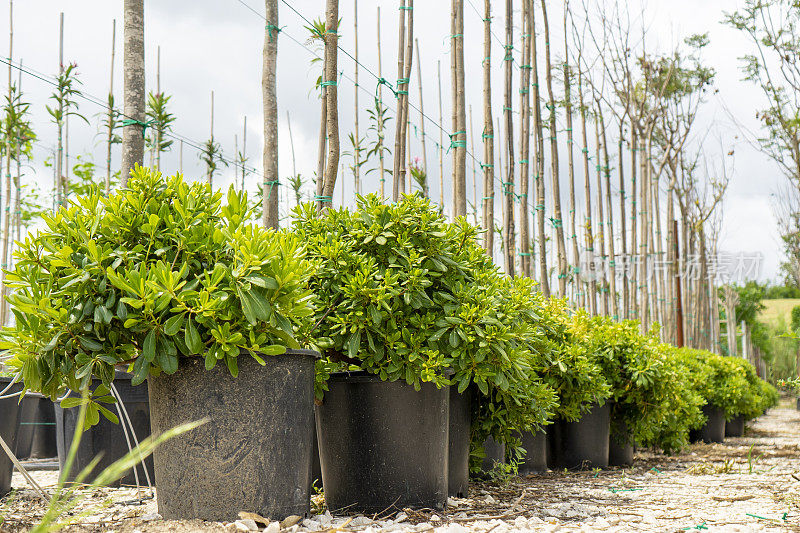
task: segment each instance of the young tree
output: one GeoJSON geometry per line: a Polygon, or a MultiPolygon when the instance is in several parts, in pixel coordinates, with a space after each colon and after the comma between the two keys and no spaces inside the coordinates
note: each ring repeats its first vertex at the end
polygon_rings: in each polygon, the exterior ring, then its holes
{"type": "Polygon", "coordinates": [[[326,87],[326,129],[328,137],[328,151],[324,177],[317,182],[317,205],[318,213],[332,205],[332,196],[336,182],[340,151],[338,116],[337,66],[338,50],[338,29],[339,25],[338,10],[338,0],[326,0],[326,16],[324,41],[325,45],[324,68],[324,78],[321,84],[326,87]]]}
{"type": "Polygon", "coordinates": [[[277,92],[276,87],[277,79],[276,75],[277,63],[278,39],[280,29],[278,19],[278,7],[277,0],[265,0],[265,15],[266,21],[263,51],[262,92],[264,128],[263,167],[264,174],[263,183],[264,197],[262,201],[262,223],[264,227],[278,228],[279,222],[279,198],[278,139],[277,92]]]}
{"type": "Polygon", "coordinates": [[[128,177],[135,164],[143,164],[144,148],[145,104],[144,38],[144,0],[124,0],[123,4],[124,14],[124,49],[123,64],[124,76],[123,113],[125,117],[122,143],[121,186],[126,187],[128,177]]]}
{"type": "Polygon", "coordinates": [[[451,135],[451,144],[453,155],[453,186],[454,218],[466,215],[466,132],[467,128],[466,119],[464,53],[464,7],[463,0],[452,0],[451,7],[451,59],[453,102],[453,131],[451,135]]]}
{"type": "Polygon", "coordinates": [[[484,124],[482,136],[484,147],[484,161],[482,168],[484,173],[483,186],[483,194],[482,225],[484,232],[483,243],[488,255],[493,258],[494,244],[494,145],[494,131],[491,100],[491,0],[484,0],[484,49],[483,72],[483,110],[484,124]]]}

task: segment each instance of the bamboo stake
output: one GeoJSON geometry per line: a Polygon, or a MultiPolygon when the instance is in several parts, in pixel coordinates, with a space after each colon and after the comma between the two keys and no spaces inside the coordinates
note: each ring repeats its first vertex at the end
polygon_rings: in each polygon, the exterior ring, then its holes
{"type": "Polygon", "coordinates": [[[452,0],[451,51],[451,59],[453,79],[453,131],[451,135],[451,145],[453,153],[453,171],[454,177],[453,188],[454,218],[461,216],[466,216],[466,128],[465,80],[463,35],[464,31],[464,9],[463,0],[452,0]]]}
{"type": "MultiPolygon", "coordinates": [[[[582,150],[583,158],[584,180],[585,215],[585,244],[587,256],[586,266],[594,263],[594,241],[592,224],[591,191],[589,163],[589,156],[587,126],[587,109],[585,105],[583,90],[583,74],[579,67],[578,72],[578,81],[579,105],[582,129],[582,139],[583,145],[582,150]]],[[[597,315],[597,303],[596,292],[597,288],[596,277],[596,273],[592,271],[588,285],[586,299],[588,303],[586,307],[592,315],[597,315]]],[[[580,65],[580,59],[577,64],[580,65]]]]}
{"type": "MultiPolygon", "coordinates": [[[[155,154],[155,169],[160,172],[161,166],[161,154],[162,134],[161,127],[157,127],[152,130],[152,134],[154,138],[154,144],[153,146],[155,154]]],[[[160,78],[160,45],[157,48],[157,77],[156,75],[157,96],[161,97],[160,78]]]]}
{"type": "MultiPolygon", "coordinates": [[[[605,238],[606,232],[604,219],[603,202],[602,171],[601,162],[601,143],[599,113],[599,97],[596,97],[598,108],[594,123],[595,123],[595,152],[597,187],[597,224],[598,228],[597,237],[597,241],[599,245],[599,257],[604,266],[606,260],[605,245],[605,238]]],[[[608,285],[604,267],[600,273],[600,313],[604,316],[608,316],[609,312],[608,289],[608,285]]]]}
{"type": "MultiPolygon", "coordinates": [[[[473,207],[473,212],[474,224],[478,226],[477,204],[478,206],[477,193],[477,173],[475,165],[475,158],[471,157],[472,177],[473,207]]],[[[470,150],[472,154],[475,154],[474,141],[474,133],[472,115],[472,107],[470,104],[469,109],[469,128],[470,150]]]]}
{"type": "MultiPolygon", "coordinates": [[[[63,146],[62,125],[64,108],[62,102],[59,100],[59,114],[62,118],[57,125],[58,129],[57,152],[55,167],[56,176],[54,183],[54,194],[55,198],[54,211],[62,204],[61,189],[61,182],[63,174],[63,146]]],[[[63,52],[64,24],[64,13],[60,12],[59,37],[59,76],[63,75],[64,71],[63,52]]]]}
{"type": "Polygon", "coordinates": [[[405,177],[404,152],[406,132],[405,128],[407,119],[406,114],[407,109],[403,100],[408,97],[409,80],[404,80],[406,52],[406,19],[414,5],[406,6],[406,0],[401,0],[399,10],[397,72],[397,115],[395,129],[395,146],[393,172],[393,184],[392,201],[397,202],[401,194],[405,189],[405,177]]]}
{"type": "Polygon", "coordinates": [[[183,175],[183,140],[180,140],[179,145],[179,173],[183,175]]]}
{"type": "Polygon", "coordinates": [[[444,213],[444,176],[443,157],[444,151],[443,142],[443,126],[442,96],[441,73],[441,62],[437,60],[438,95],[439,121],[439,144],[438,148],[439,154],[439,191],[440,195],[439,200],[440,210],[444,213]]]}
{"type": "Polygon", "coordinates": [[[112,19],[112,26],[111,64],[110,68],[108,101],[107,120],[108,124],[107,133],[107,159],[105,187],[105,193],[107,197],[110,194],[111,182],[111,162],[113,138],[114,121],[113,94],[114,72],[115,53],[116,31],[116,20],[112,19]]]}
{"type": "Polygon", "coordinates": [[[546,5],[546,0],[541,0],[541,4],[544,28],[545,46],[546,78],[549,100],[548,108],[550,112],[549,127],[550,141],[553,206],[554,211],[552,222],[556,231],[556,241],[558,264],[559,297],[566,297],[567,267],[566,249],[562,218],[560,191],[559,158],[557,136],[555,99],[552,84],[552,66],[550,52],[550,39],[549,24],[546,5]]]}
{"type": "Polygon", "coordinates": [[[631,290],[629,296],[629,319],[639,319],[639,305],[638,296],[640,288],[638,265],[641,251],[638,244],[637,218],[637,207],[638,189],[637,185],[638,163],[638,135],[634,117],[631,115],[631,141],[630,139],[631,153],[630,159],[631,167],[631,204],[630,215],[631,227],[630,231],[631,241],[629,252],[633,261],[630,269],[631,279],[631,290]]]}
{"type": "MultiPolygon", "coordinates": [[[[7,322],[8,306],[6,299],[8,289],[5,283],[5,272],[9,265],[8,261],[11,236],[11,171],[12,149],[12,140],[14,133],[11,129],[12,124],[10,118],[7,123],[9,130],[7,131],[5,156],[6,168],[5,207],[3,218],[3,248],[2,271],[1,276],[3,281],[2,288],[2,301],[0,305],[0,326],[5,326],[7,322]]],[[[13,80],[12,73],[13,45],[13,0],[9,0],[9,45],[8,68],[8,105],[13,107],[13,80]]],[[[15,136],[19,138],[19,130],[15,136]]],[[[17,158],[20,151],[16,150],[17,158]]]]}
{"type": "Polygon", "coordinates": [[[530,242],[528,198],[529,190],[529,155],[530,133],[530,104],[531,34],[534,30],[532,23],[531,12],[533,8],[531,0],[522,0],[521,15],[521,39],[522,61],[520,68],[520,87],[519,91],[520,103],[520,158],[519,162],[520,168],[519,180],[520,186],[519,204],[520,244],[520,269],[521,275],[531,277],[530,242]]]}
{"type": "Polygon", "coordinates": [[[482,223],[484,231],[483,244],[488,255],[493,258],[494,242],[494,132],[491,102],[491,0],[484,0],[484,55],[483,66],[484,126],[482,136],[484,147],[484,160],[483,201],[482,223]]]}
{"type": "MultiPolygon", "coordinates": [[[[211,94],[210,123],[210,142],[213,146],[214,140],[214,92],[212,89],[211,94]]],[[[213,187],[213,152],[207,163],[207,181],[209,185],[213,187]]],[[[265,193],[266,195],[266,188],[265,193]]]]}
{"type": "MultiPolygon", "coordinates": [[[[247,131],[247,115],[244,116],[243,132],[242,155],[241,182],[240,190],[243,191],[245,190],[245,184],[246,170],[245,166],[247,159],[246,155],[247,151],[246,147],[247,131]]],[[[293,166],[294,170],[294,147],[291,141],[291,127],[289,122],[289,129],[290,141],[292,152],[293,166]]],[[[293,169],[293,175],[297,175],[296,174],[293,169]]],[[[288,119],[288,112],[287,110],[287,121],[288,119]]]]}
{"type": "Polygon", "coordinates": [[[619,185],[620,189],[619,194],[619,208],[620,220],[621,254],[625,262],[621,271],[622,283],[621,306],[621,318],[626,319],[630,318],[628,274],[627,262],[629,258],[627,246],[626,214],[626,207],[623,148],[624,140],[624,124],[625,114],[620,119],[618,137],[618,169],[619,185]]]}
{"type": "Polygon", "coordinates": [[[503,112],[504,116],[506,144],[505,159],[505,179],[502,184],[503,189],[504,219],[504,228],[503,245],[506,273],[511,276],[515,276],[515,228],[513,206],[515,189],[514,166],[514,149],[512,103],[511,97],[513,77],[512,64],[513,58],[512,54],[513,46],[513,0],[506,0],[505,23],[506,38],[505,43],[505,61],[504,105],[503,112]]]}
{"type": "Polygon", "coordinates": [[[598,101],[598,113],[602,135],[603,157],[603,172],[605,176],[605,185],[607,220],[604,233],[608,241],[608,253],[609,259],[608,263],[609,271],[608,275],[609,287],[610,311],[614,320],[619,320],[619,312],[617,300],[616,281],[616,262],[614,235],[613,214],[611,188],[611,174],[606,130],[602,108],[602,104],[598,101]]]}
{"type": "Polygon", "coordinates": [[[531,53],[533,104],[533,115],[535,141],[534,154],[535,163],[534,184],[536,188],[536,204],[534,210],[536,216],[537,230],[537,245],[539,264],[539,281],[542,292],[546,297],[550,297],[549,273],[547,267],[547,258],[546,247],[547,243],[546,232],[545,197],[543,124],[540,103],[540,92],[538,65],[537,36],[535,30],[535,3],[531,2],[531,53]]]}
{"type": "Polygon", "coordinates": [[[569,213],[571,234],[573,287],[577,293],[573,298],[577,305],[581,307],[585,307],[585,295],[583,291],[579,265],[580,261],[577,234],[576,211],[575,179],[573,122],[571,94],[571,74],[568,61],[569,55],[569,49],[567,25],[567,21],[569,10],[569,0],[565,0],[563,20],[564,44],[564,58],[563,70],[567,141],[567,146],[570,208],[569,213]]]}
{"type": "MultiPolygon", "coordinates": [[[[383,125],[382,83],[379,83],[377,88],[378,98],[378,107],[379,114],[377,122],[377,128],[380,181],[380,191],[381,199],[385,199],[385,165],[383,145],[384,140],[383,125]]],[[[382,61],[381,44],[380,21],[380,5],[377,8],[377,43],[378,65],[378,73],[379,79],[382,79],[382,61]]]]}
{"type": "MultiPolygon", "coordinates": [[[[417,75],[418,79],[419,93],[420,129],[422,153],[423,171],[426,176],[426,185],[428,175],[426,143],[424,110],[423,103],[423,94],[419,47],[418,43],[418,39],[415,38],[417,75]]],[[[429,195],[427,184],[424,193],[426,197],[429,195]]]]}
{"type": "Polygon", "coordinates": [[[358,95],[359,89],[358,36],[358,11],[357,0],[353,0],[354,10],[354,59],[354,133],[355,137],[354,156],[355,162],[354,167],[354,177],[355,193],[359,196],[362,192],[360,174],[360,162],[361,140],[359,134],[359,110],[358,95]]]}

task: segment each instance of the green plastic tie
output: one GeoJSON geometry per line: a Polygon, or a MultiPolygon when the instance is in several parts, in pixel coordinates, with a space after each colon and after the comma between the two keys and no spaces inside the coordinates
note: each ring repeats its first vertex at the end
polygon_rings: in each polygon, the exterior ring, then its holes
{"type": "Polygon", "coordinates": [[[151,120],[144,122],[134,119],[124,119],[121,124],[123,127],[131,125],[137,125],[141,126],[142,130],[142,138],[145,139],[145,133],[146,129],[152,125],[154,121],[151,120]]]}
{"type": "Polygon", "coordinates": [[[336,86],[338,85],[338,81],[334,80],[327,80],[329,81],[324,81],[320,83],[321,88],[322,87],[331,86],[336,86]]]}
{"type": "Polygon", "coordinates": [[[706,523],[705,521],[699,525],[681,528],[685,531],[692,530],[708,530],[709,528],[705,525],[706,523]]]}
{"type": "Polygon", "coordinates": [[[314,197],[314,201],[319,202],[332,202],[332,196],[316,195],[314,197]]]}
{"type": "Polygon", "coordinates": [[[282,27],[277,26],[272,24],[273,23],[268,22],[265,27],[266,31],[268,32],[269,42],[272,42],[273,33],[272,32],[274,31],[276,35],[282,31],[282,27]]]}
{"type": "Polygon", "coordinates": [[[402,10],[412,10],[413,8],[413,6],[400,6],[399,9],[402,10]]]}

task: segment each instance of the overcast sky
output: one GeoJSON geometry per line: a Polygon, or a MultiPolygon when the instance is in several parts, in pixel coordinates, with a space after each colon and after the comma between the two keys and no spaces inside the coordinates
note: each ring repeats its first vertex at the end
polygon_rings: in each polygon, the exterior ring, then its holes
{"type": "MultiPolygon", "coordinates": [[[[247,116],[247,163],[260,171],[262,129],[261,80],[261,55],[264,36],[263,3],[256,0],[145,1],[145,24],[147,91],[155,90],[157,46],[161,47],[161,89],[172,96],[171,111],[177,116],[174,131],[200,145],[209,137],[211,90],[215,91],[215,134],[227,157],[233,158],[235,134],[241,150],[243,122],[247,116]]],[[[706,150],[715,161],[725,160],[734,170],[725,204],[721,250],[733,252],[762,252],[765,259],[762,279],[775,279],[782,253],[772,207],[772,196],[784,181],[775,165],[745,142],[738,125],[756,131],[755,113],[762,99],[757,89],[741,80],[738,57],[749,51],[747,40],[721,24],[723,10],[733,10],[741,1],[725,0],[649,2],[645,17],[651,29],[648,50],[665,52],[689,34],[708,32],[711,43],[705,53],[706,63],[716,69],[716,94],[710,96],[700,119],[698,138],[710,130],[706,150]]],[[[14,60],[40,73],[54,75],[58,70],[58,23],[61,10],[65,15],[64,60],[77,63],[83,91],[104,101],[108,91],[112,21],[117,18],[117,57],[114,92],[119,103],[122,99],[121,53],[122,37],[122,0],[17,0],[14,5],[14,60]]],[[[293,163],[309,184],[316,168],[319,101],[313,89],[320,65],[311,63],[316,45],[307,43],[306,23],[288,4],[308,20],[323,16],[324,0],[280,0],[278,81],[280,176],[291,176],[293,163]],[[289,144],[288,113],[294,144],[294,158],[289,144]]],[[[415,7],[415,35],[419,38],[424,104],[428,142],[427,156],[432,198],[439,198],[437,155],[434,144],[439,138],[437,62],[441,62],[443,127],[450,132],[449,0],[417,0],[415,7]]],[[[381,7],[382,76],[393,82],[397,77],[397,1],[361,0],[358,6],[359,60],[371,72],[359,71],[359,118],[362,137],[370,124],[366,109],[372,106],[377,83],[377,6],[381,7]]],[[[482,19],[482,1],[465,0],[466,97],[474,112],[475,153],[481,154],[482,103],[481,99],[482,19]]],[[[25,179],[36,179],[49,191],[53,173],[41,165],[56,141],[56,131],[44,108],[53,87],[27,75],[22,81],[26,100],[33,104],[34,128],[39,137],[34,162],[25,179]]],[[[101,107],[80,100],[80,110],[91,121],[89,126],[73,120],[70,133],[70,158],[83,153],[104,168],[105,153],[97,115],[101,107]]],[[[353,128],[354,62],[340,53],[340,123],[344,151],[348,146],[346,138],[353,128]]],[[[354,0],[341,0],[341,47],[352,53],[354,0]]],[[[493,42],[495,117],[502,107],[501,42],[493,42]]],[[[201,179],[205,172],[196,150],[188,145],[183,148],[183,170],[187,177],[201,179]]],[[[562,43],[562,3],[558,0],[549,6],[554,43],[562,43]]],[[[161,163],[164,171],[172,174],[178,167],[178,143],[161,163]]],[[[493,28],[498,37],[502,35],[502,4],[495,1],[493,28]]],[[[410,91],[412,105],[420,105],[415,63],[410,91]]],[[[378,179],[374,172],[365,179],[364,192],[377,191],[378,179]]],[[[348,171],[342,180],[346,197],[352,197],[353,178],[348,171]]],[[[216,184],[230,183],[234,169],[222,169],[216,184]]],[[[0,35],[8,36],[8,10],[0,19],[0,35]]],[[[468,198],[472,200],[472,165],[468,158],[468,198]]],[[[411,157],[422,157],[418,140],[412,141],[411,157]]],[[[563,58],[563,45],[554,44],[554,60],[563,58]]],[[[638,14],[641,1],[629,0],[627,5],[638,14]]],[[[289,203],[285,185],[280,193],[288,210],[289,203]]],[[[8,41],[3,36],[0,47],[7,57],[8,41]]],[[[411,110],[413,123],[419,127],[419,112],[411,110]]],[[[334,200],[339,204],[342,192],[337,184],[334,200]]],[[[449,171],[449,156],[445,156],[445,176],[449,171]]],[[[119,148],[115,146],[114,163],[119,161],[119,148]]],[[[250,189],[261,178],[252,175],[250,189]]],[[[386,140],[392,142],[394,121],[386,140]]],[[[344,155],[341,161],[348,166],[352,160],[344,155]]],[[[394,101],[384,92],[391,109],[394,101]]],[[[446,182],[446,202],[451,196],[446,182]]]]}

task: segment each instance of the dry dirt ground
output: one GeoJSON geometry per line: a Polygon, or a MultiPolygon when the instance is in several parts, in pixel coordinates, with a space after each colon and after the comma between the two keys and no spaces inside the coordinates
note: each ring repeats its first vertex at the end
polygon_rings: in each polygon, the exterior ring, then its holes
{"type": "MultiPolygon", "coordinates": [[[[228,524],[193,521],[161,521],[154,499],[135,506],[129,503],[137,497],[136,489],[104,489],[81,494],[82,501],[72,516],[61,517],[71,523],[65,530],[73,531],[141,533],[207,531],[245,531],[259,528],[270,533],[307,531],[376,533],[380,531],[447,533],[533,531],[800,531],[800,414],[789,399],[749,426],[745,437],[728,439],[724,444],[697,444],[675,457],[640,451],[632,468],[576,473],[549,472],[545,474],[514,479],[502,484],[475,484],[468,499],[451,499],[447,512],[405,511],[388,516],[350,517],[320,513],[295,525],[258,523],[248,520],[228,524]]],[[[0,531],[27,531],[41,518],[45,507],[16,472],[13,485],[18,490],[0,504],[0,531]]],[[[46,489],[52,490],[57,472],[34,472],[35,477],[46,489]]],[[[315,502],[321,512],[321,497],[315,502]]]]}

